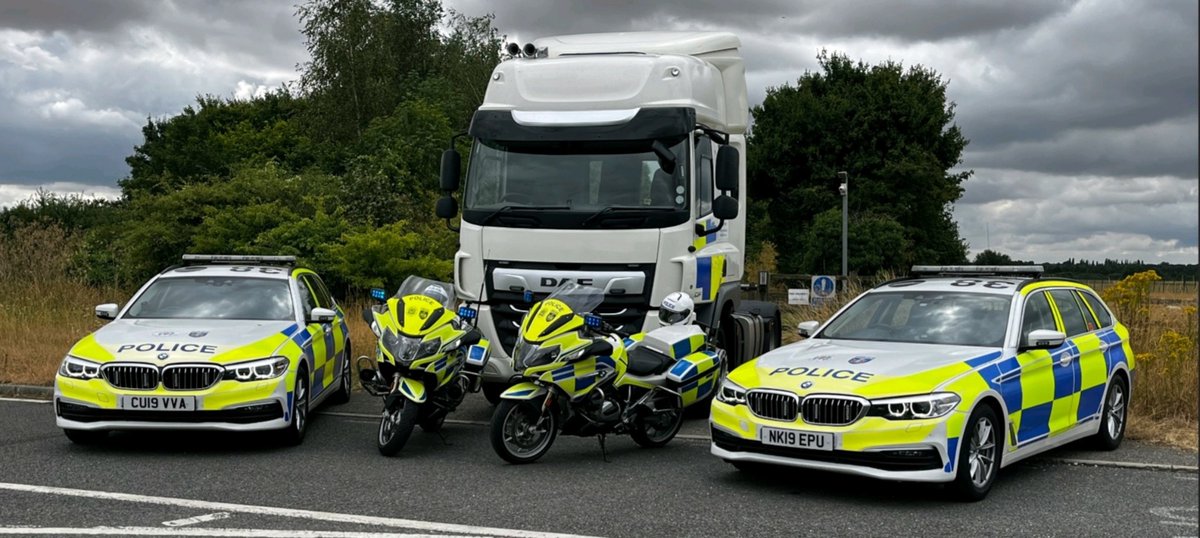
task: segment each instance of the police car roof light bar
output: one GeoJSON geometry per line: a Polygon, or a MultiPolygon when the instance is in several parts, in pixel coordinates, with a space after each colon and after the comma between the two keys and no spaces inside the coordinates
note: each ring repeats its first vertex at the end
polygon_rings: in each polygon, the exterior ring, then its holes
{"type": "Polygon", "coordinates": [[[1041,276],[1044,271],[1044,267],[1039,265],[1015,266],[985,265],[954,265],[948,266],[916,265],[911,268],[911,274],[916,275],[949,276],[980,276],[989,275],[1022,276],[1036,278],[1041,276]]]}
{"type": "Polygon", "coordinates": [[[192,254],[183,254],[182,261],[186,264],[253,264],[294,266],[296,260],[296,256],[244,255],[214,255],[192,254]]]}

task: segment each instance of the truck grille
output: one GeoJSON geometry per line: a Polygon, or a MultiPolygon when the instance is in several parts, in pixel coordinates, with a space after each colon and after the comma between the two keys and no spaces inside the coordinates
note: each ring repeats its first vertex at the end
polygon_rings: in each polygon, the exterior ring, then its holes
{"type": "Polygon", "coordinates": [[[841,426],[854,423],[861,417],[866,408],[866,403],[862,400],[855,398],[832,396],[810,396],[805,398],[801,404],[802,417],[805,423],[816,425],[841,426]]]}
{"type": "Polygon", "coordinates": [[[799,412],[799,402],[796,395],[788,393],[774,391],[752,390],[747,393],[747,403],[753,414],[762,418],[789,422],[797,419],[799,412]]]}
{"type": "Polygon", "coordinates": [[[117,388],[139,390],[151,390],[157,387],[159,382],[158,371],[156,367],[149,365],[119,364],[107,364],[102,367],[102,375],[109,384],[117,388]]]}
{"type": "Polygon", "coordinates": [[[219,381],[223,373],[223,369],[215,365],[180,365],[163,367],[161,376],[164,388],[171,390],[201,390],[209,388],[219,381]]]}

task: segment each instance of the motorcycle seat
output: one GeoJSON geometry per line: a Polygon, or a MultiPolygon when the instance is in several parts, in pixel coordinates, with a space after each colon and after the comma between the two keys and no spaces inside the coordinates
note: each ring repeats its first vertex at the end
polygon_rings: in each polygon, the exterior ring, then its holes
{"type": "Polygon", "coordinates": [[[638,346],[631,349],[628,354],[628,361],[627,372],[637,376],[648,376],[664,373],[674,362],[674,360],[663,354],[642,346],[638,346]]]}

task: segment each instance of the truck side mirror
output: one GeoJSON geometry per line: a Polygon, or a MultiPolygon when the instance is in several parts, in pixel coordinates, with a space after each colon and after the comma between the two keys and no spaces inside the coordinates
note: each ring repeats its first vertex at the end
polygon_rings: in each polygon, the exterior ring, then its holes
{"type": "Polygon", "coordinates": [[[438,200],[435,209],[436,217],[443,219],[451,219],[457,215],[458,208],[456,200],[448,194],[438,200]]]}
{"type": "Polygon", "coordinates": [[[440,181],[442,191],[449,193],[454,192],[458,190],[461,164],[461,160],[460,156],[456,150],[452,148],[444,151],[442,155],[440,181]]]}
{"type": "Polygon", "coordinates": [[[724,220],[731,220],[737,218],[739,209],[737,201],[732,197],[728,195],[719,195],[713,202],[713,214],[717,219],[724,220]]]}
{"type": "Polygon", "coordinates": [[[735,147],[727,145],[722,145],[718,150],[716,159],[715,182],[717,190],[730,192],[735,199],[738,195],[737,191],[739,183],[739,152],[735,147]]]}

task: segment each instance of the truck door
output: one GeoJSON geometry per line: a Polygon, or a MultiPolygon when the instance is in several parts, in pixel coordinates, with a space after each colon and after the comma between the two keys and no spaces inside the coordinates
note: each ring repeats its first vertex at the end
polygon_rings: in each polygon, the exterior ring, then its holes
{"type": "Polygon", "coordinates": [[[710,233],[698,234],[693,243],[696,253],[696,277],[695,288],[700,293],[693,293],[693,297],[698,301],[705,302],[715,299],[718,291],[724,279],[725,267],[725,257],[721,250],[705,248],[719,240],[720,233],[716,230],[720,223],[711,215],[714,195],[713,170],[713,143],[707,135],[696,136],[695,159],[696,166],[694,187],[692,195],[698,218],[695,222],[697,232],[703,230],[710,233]]]}

